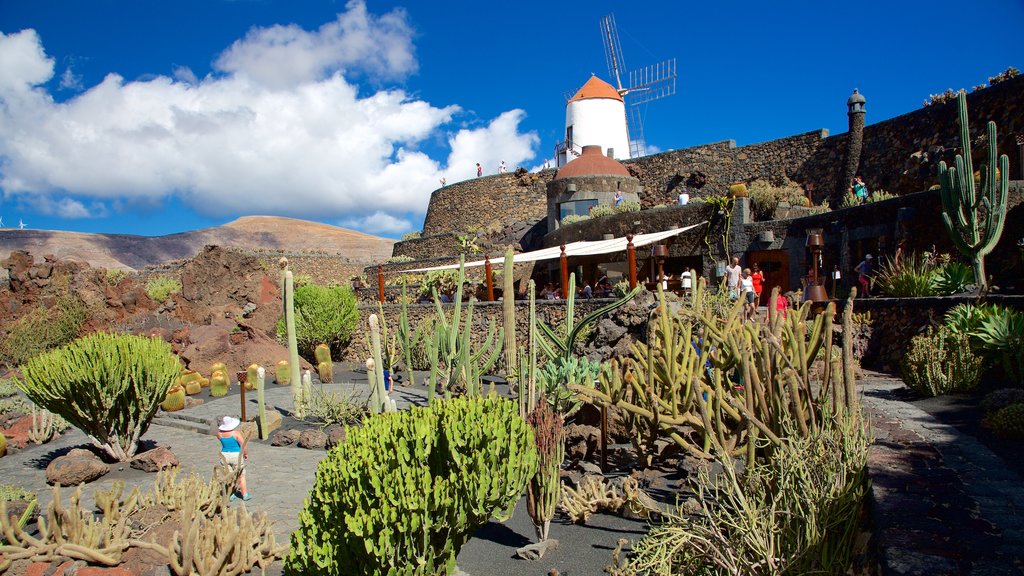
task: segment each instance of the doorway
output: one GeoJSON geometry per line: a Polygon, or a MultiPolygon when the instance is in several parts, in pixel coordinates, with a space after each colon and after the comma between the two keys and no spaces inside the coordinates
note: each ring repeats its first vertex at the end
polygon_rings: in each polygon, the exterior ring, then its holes
{"type": "Polygon", "coordinates": [[[788,251],[782,250],[767,250],[765,251],[750,251],[746,253],[746,260],[747,266],[752,268],[755,263],[759,266],[764,276],[760,305],[764,305],[767,301],[773,288],[778,286],[782,294],[790,290],[789,281],[789,264],[788,251]]]}

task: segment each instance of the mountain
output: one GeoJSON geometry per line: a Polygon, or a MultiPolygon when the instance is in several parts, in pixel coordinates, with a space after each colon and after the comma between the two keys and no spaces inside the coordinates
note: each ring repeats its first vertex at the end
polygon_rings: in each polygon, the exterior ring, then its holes
{"type": "Polygon", "coordinates": [[[371,264],[389,259],[395,241],[325,224],[289,218],[265,216],[246,216],[221,226],[168,235],[152,237],[121,234],[97,234],[57,231],[0,229],[0,259],[15,250],[26,250],[37,259],[52,254],[59,258],[86,262],[95,267],[139,270],[147,266],[195,256],[204,245],[247,250],[283,251],[287,253],[321,252],[346,258],[351,262],[371,264]]]}

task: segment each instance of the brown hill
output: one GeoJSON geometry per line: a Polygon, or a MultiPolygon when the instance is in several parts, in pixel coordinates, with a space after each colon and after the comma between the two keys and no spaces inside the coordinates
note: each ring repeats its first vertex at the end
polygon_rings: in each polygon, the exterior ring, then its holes
{"type": "Polygon", "coordinates": [[[81,261],[95,267],[137,270],[146,267],[195,256],[204,245],[215,245],[234,249],[282,251],[290,253],[322,252],[343,257],[354,263],[372,263],[384,261],[392,255],[392,240],[325,224],[283,217],[247,216],[220,226],[155,237],[118,234],[99,234],[38,230],[0,230],[0,258],[15,250],[25,250],[41,261],[44,255],[52,254],[61,259],[81,261]]]}

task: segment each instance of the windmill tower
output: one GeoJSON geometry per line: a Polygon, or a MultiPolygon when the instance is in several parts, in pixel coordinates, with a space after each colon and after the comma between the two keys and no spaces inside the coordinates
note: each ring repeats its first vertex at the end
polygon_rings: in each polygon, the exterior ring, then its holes
{"type": "Polygon", "coordinates": [[[565,141],[556,144],[555,154],[557,165],[561,166],[579,156],[584,145],[599,145],[605,153],[618,159],[636,158],[647,154],[643,131],[643,121],[647,103],[675,94],[676,63],[674,58],[629,72],[625,87],[622,82],[626,68],[614,17],[610,14],[601,19],[601,29],[609,75],[613,85],[593,76],[577,92],[567,99],[565,141]]]}

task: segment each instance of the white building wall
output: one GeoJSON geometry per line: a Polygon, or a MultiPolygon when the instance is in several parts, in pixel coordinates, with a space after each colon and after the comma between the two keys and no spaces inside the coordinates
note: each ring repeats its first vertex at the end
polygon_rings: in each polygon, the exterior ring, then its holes
{"type": "MultiPolygon", "coordinates": [[[[610,147],[614,149],[614,158],[622,160],[630,158],[630,153],[624,103],[610,98],[591,98],[568,103],[566,107],[566,132],[571,125],[573,127],[572,140],[576,154],[580,152],[583,146],[592,145],[600,145],[605,155],[610,147]]],[[[565,160],[570,161],[577,156],[572,155],[565,160]]]]}

